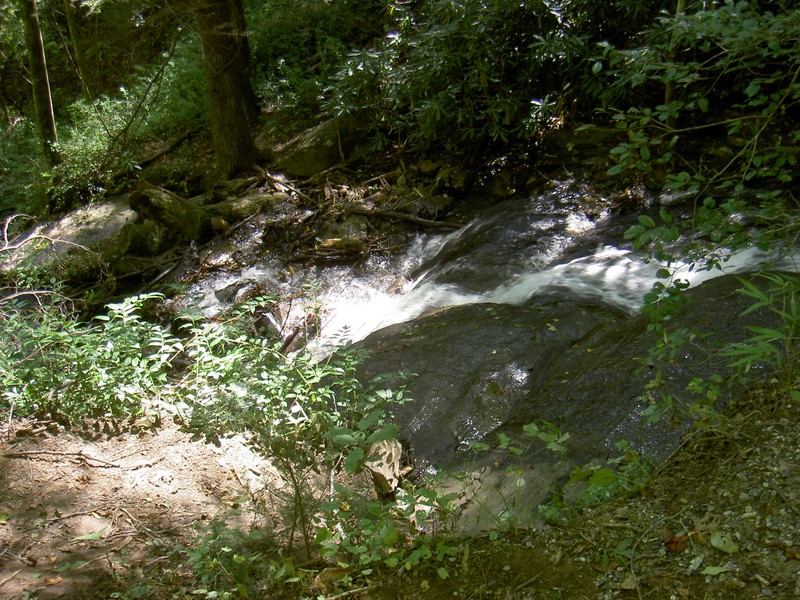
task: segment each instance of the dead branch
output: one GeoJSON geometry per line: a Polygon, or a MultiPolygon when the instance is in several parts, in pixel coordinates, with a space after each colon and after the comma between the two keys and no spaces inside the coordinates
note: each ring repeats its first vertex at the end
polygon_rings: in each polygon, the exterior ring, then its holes
{"type": "Polygon", "coordinates": [[[263,169],[259,168],[259,170],[266,180],[270,181],[276,189],[283,187],[296,194],[305,200],[311,202],[312,200],[309,196],[294,186],[272,175],[263,169]]]}
{"type": "Polygon", "coordinates": [[[328,600],[340,600],[347,597],[357,595],[374,589],[377,587],[376,584],[371,584],[366,586],[343,592],[332,596],[327,596],[328,600]]]}
{"type": "Polygon", "coordinates": [[[139,167],[143,168],[151,164],[163,156],[171,153],[186,141],[196,134],[198,130],[197,129],[193,129],[186,132],[171,143],[167,147],[151,156],[143,159],[139,163],[139,167]]]}
{"type": "Polygon", "coordinates": [[[50,456],[58,456],[77,459],[81,462],[85,463],[87,466],[99,468],[103,467],[112,468],[120,468],[120,465],[89,456],[82,451],[70,453],[66,452],[42,451],[28,451],[4,453],[2,457],[10,458],[28,459],[43,455],[50,456]],[[99,464],[91,464],[91,461],[99,464]]]}
{"type": "Polygon", "coordinates": [[[23,569],[19,569],[11,575],[0,581],[0,588],[1,588],[7,583],[14,579],[18,574],[22,572],[23,569]]]}
{"type": "Polygon", "coordinates": [[[409,214],[391,210],[379,209],[371,209],[351,204],[346,204],[345,209],[351,213],[366,216],[376,216],[401,220],[428,227],[437,227],[457,229],[462,227],[462,224],[454,222],[440,221],[432,220],[414,216],[409,214]]]}

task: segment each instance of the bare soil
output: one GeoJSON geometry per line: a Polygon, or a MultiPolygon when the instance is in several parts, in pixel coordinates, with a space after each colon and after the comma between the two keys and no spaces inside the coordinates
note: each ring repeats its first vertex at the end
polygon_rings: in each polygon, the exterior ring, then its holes
{"type": "MultiPolygon", "coordinates": [[[[190,543],[196,533],[194,526],[225,515],[241,502],[250,478],[263,476],[264,463],[237,440],[224,440],[219,448],[193,439],[173,426],[135,433],[78,435],[64,431],[59,425],[15,422],[3,435],[0,459],[0,598],[106,598],[160,561],[166,561],[176,546],[190,543]]],[[[247,513],[236,517],[246,527],[247,513]]]]}
{"type": "MultiPolygon", "coordinates": [[[[321,588],[315,574],[327,565],[310,566],[304,587],[282,592],[282,597],[412,599],[466,598],[479,599],[745,598],[800,598],[800,406],[772,393],[738,403],[723,426],[709,427],[686,438],[682,447],[640,494],[582,510],[567,525],[454,542],[460,549],[446,580],[426,568],[376,573],[342,588],[334,582],[321,588]]],[[[196,583],[174,549],[197,538],[197,526],[219,518],[244,529],[270,521],[267,514],[248,512],[246,498],[270,476],[269,466],[238,440],[226,440],[218,447],[196,440],[172,425],[131,433],[76,435],[54,425],[14,421],[3,428],[0,455],[0,598],[86,598],[131,597],[173,598],[190,597],[196,583]],[[148,594],[133,595],[137,579],[149,578],[148,594]]]]}

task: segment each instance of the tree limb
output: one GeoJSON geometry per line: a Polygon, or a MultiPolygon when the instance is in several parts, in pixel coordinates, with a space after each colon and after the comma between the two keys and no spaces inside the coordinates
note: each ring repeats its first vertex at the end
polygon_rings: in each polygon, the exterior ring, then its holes
{"type": "Polygon", "coordinates": [[[431,220],[400,212],[391,210],[379,209],[371,209],[356,205],[346,203],[345,207],[348,212],[365,216],[377,216],[401,220],[428,227],[436,227],[457,229],[462,227],[462,224],[455,222],[441,221],[431,220]]]}

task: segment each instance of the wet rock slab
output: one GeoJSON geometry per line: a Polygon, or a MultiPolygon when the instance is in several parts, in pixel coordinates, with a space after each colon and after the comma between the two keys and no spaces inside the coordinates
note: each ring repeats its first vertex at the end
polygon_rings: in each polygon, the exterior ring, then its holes
{"type": "Polygon", "coordinates": [[[661,394],[672,395],[678,403],[697,400],[686,388],[692,379],[723,371],[726,361],[717,354],[721,346],[747,338],[747,325],[770,323],[767,313],[740,314],[751,302],[735,290],[741,286],[737,277],[723,276],[689,291],[690,302],[669,321],[670,332],[682,329],[699,332],[693,342],[672,356],[657,360],[647,355],[657,340],[645,315],[631,317],[619,309],[557,291],[536,296],[524,305],[476,304],[445,309],[374,333],[362,343],[370,355],[362,367],[365,378],[383,373],[407,372],[388,381],[387,385],[405,385],[414,402],[396,407],[391,415],[416,461],[439,465],[460,464],[471,441],[491,441],[497,431],[521,440],[522,426],[530,422],[549,423],[569,434],[573,460],[581,464],[614,454],[614,444],[623,439],[654,461],[666,459],[677,446],[687,424],[679,413],[652,426],[641,413],[661,394]],[[662,371],[661,386],[654,390],[648,388],[658,370],[662,371]]]}

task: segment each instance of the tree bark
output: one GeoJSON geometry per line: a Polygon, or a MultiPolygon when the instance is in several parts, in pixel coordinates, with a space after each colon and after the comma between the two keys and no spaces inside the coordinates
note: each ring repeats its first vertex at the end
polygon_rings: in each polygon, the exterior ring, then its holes
{"type": "Polygon", "coordinates": [[[75,68],[85,93],[87,97],[87,101],[92,102],[92,93],[89,84],[84,57],[79,38],[76,10],[71,0],[63,0],[64,11],[66,19],[72,52],[72,57],[75,68]]]}
{"type": "MultiPolygon", "coordinates": [[[[665,82],[664,106],[669,106],[674,99],[674,93],[675,89],[673,80],[669,80],[665,82]]],[[[676,23],[684,14],[687,6],[687,0],[678,0],[675,16],[676,23]]],[[[667,58],[671,62],[675,59],[676,53],[676,34],[673,34],[667,58]]],[[[675,118],[670,114],[666,120],[666,124],[670,129],[674,129],[676,125],[675,118]]]]}
{"type": "Polygon", "coordinates": [[[247,79],[244,94],[245,109],[247,112],[251,126],[255,123],[258,117],[259,109],[259,105],[257,97],[251,83],[249,66],[251,58],[251,53],[243,5],[243,0],[231,0],[232,21],[238,44],[244,72],[247,79]]]}
{"type": "Polygon", "coordinates": [[[37,128],[42,145],[43,156],[50,167],[57,165],[60,161],[60,157],[55,147],[58,142],[49,80],[36,0],[18,0],[24,24],[26,45],[29,67],[29,72],[32,88],[37,128]]]}
{"type": "Polygon", "coordinates": [[[241,28],[245,18],[236,10],[241,8],[240,0],[204,0],[196,9],[199,30],[203,47],[208,93],[208,103],[212,137],[217,158],[218,168],[227,178],[252,166],[257,161],[257,150],[251,134],[251,111],[248,107],[254,96],[246,69],[244,37],[245,33],[241,28]]]}

